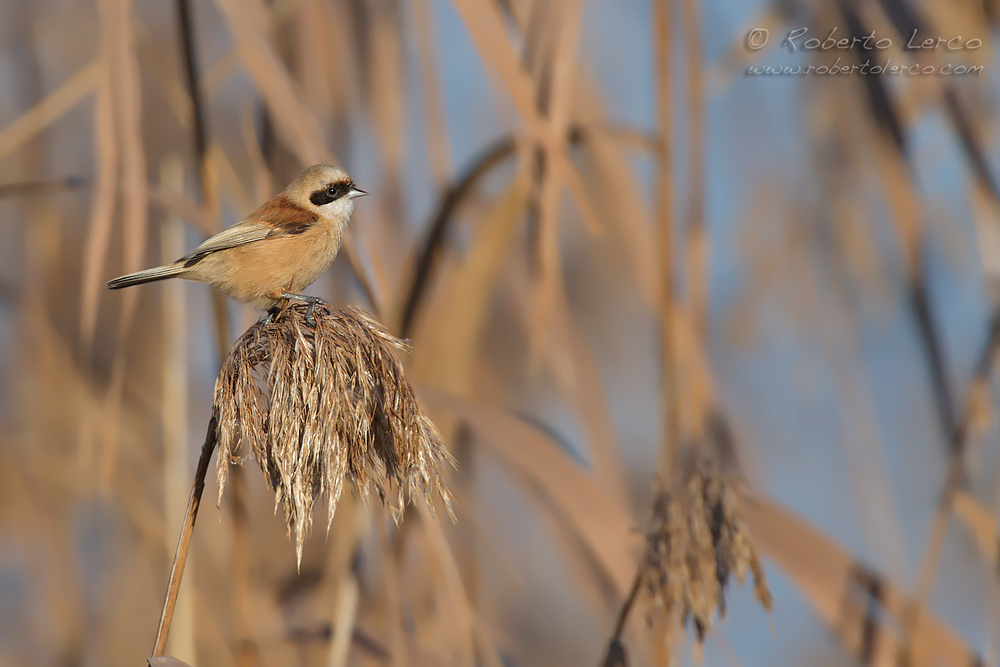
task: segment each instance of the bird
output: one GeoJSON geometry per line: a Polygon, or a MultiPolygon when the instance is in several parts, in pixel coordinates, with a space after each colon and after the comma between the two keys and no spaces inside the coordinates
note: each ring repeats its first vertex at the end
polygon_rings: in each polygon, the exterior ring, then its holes
{"type": "Polygon", "coordinates": [[[323,299],[300,293],[321,275],[335,259],[342,245],[346,228],[354,209],[354,199],[368,193],[358,188],[347,173],[334,166],[317,164],[309,167],[285,188],[242,220],[208,239],[194,250],[173,263],[122,276],[107,282],[107,287],[113,290],[171,278],[181,278],[211,285],[223,293],[258,310],[267,311],[269,320],[289,299],[309,303],[306,320],[312,323],[312,313],[317,304],[327,304],[323,299]]]}

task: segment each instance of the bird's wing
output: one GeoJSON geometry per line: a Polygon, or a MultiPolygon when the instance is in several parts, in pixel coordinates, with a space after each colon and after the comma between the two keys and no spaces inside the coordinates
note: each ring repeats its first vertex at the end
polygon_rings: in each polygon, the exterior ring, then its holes
{"type": "Polygon", "coordinates": [[[212,253],[258,241],[265,240],[275,229],[262,222],[248,219],[238,223],[209,238],[193,251],[181,258],[178,262],[184,262],[186,267],[192,266],[203,258],[212,253]]]}
{"type": "Polygon", "coordinates": [[[295,205],[285,196],[280,195],[273,198],[255,211],[246,219],[224,230],[208,239],[192,252],[178,260],[186,267],[192,266],[207,256],[215,252],[271,238],[302,233],[318,220],[318,215],[295,205]]]}

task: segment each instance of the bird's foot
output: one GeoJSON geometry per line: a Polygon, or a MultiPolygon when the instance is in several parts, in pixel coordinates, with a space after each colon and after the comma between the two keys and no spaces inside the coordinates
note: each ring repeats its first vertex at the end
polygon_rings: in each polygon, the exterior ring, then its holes
{"type": "Polygon", "coordinates": [[[308,303],[309,305],[306,312],[305,321],[311,326],[315,326],[315,322],[313,316],[314,311],[317,304],[329,305],[327,301],[319,297],[308,295],[289,293],[282,293],[281,297],[285,299],[296,300],[308,303]]]}

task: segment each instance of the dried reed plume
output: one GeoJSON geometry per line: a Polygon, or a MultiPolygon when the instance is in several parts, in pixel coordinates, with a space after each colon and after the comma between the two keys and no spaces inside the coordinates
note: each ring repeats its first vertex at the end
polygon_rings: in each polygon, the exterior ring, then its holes
{"type": "Polygon", "coordinates": [[[652,523],[646,535],[647,547],[639,576],[652,601],[651,618],[659,615],[668,647],[674,647],[677,633],[690,620],[695,628],[698,645],[702,645],[716,609],[723,618],[726,612],[725,589],[732,573],[742,585],[749,571],[753,575],[756,598],[770,612],[772,599],[759,557],[750,538],[748,527],[741,510],[743,499],[742,481],[722,475],[712,460],[700,456],[688,462],[681,480],[672,487],[659,490],[652,503],[652,523]]]}
{"type": "Polygon", "coordinates": [[[221,498],[230,464],[242,462],[239,453],[246,442],[276,495],[276,505],[283,507],[290,537],[295,532],[297,558],[300,563],[304,540],[311,528],[314,499],[319,494],[326,496],[331,522],[346,480],[366,501],[372,488],[398,519],[403,504],[419,492],[433,509],[432,496],[436,491],[452,515],[451,498],[441,478],[442,470],[453,462],[436,429],[419,407],[396,353],[406,346],[360,309],[319,307],[314,314],[315,325],[307,323],[305,304],[293,304],[268,323],[263,319],[249,328],[236,343],[217,380],[214,399],[219,413],[219,481],[221,498]],[[396,506],[387,497],[394,487],[399,499],[396,506]]]}
{"type": "Polygon", "coordinates": [[[765,609],[771,610],[772,598],[759,557],[750,538],[748,526],[741,509],[743,501],[743,482],[737,478],[721,474],[714,462],[706,457],[692,457],[685,465],[681,478],[671,487],[658,490],[652,502],[652,520],[646,535],[647,546],[630,594],[624,605],[604,662],[606,666],[627,664],[627,654],[621,641],[624,625],[640,591],[645,590],[651,603],[647,621],[662,634],[671,661],[681,632],[690,620],[696,632],[696,648],[699,652],[711,627],[716,609],[723,618],[726,612],[725,589],[732,574],[742,585],[749,573],[753,574],[756,598],[765,609]]]}

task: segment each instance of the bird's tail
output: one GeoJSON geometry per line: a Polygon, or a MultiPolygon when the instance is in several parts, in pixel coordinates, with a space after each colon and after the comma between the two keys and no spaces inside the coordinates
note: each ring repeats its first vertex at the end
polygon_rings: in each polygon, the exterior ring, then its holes
{"type": "Polygon", "coordinates": [[[149,269],[119,277],[107,282],[107,287],[113,290],[175,277],[182,274],[187,270],[181,265],[168,265],[149,269]]]}

